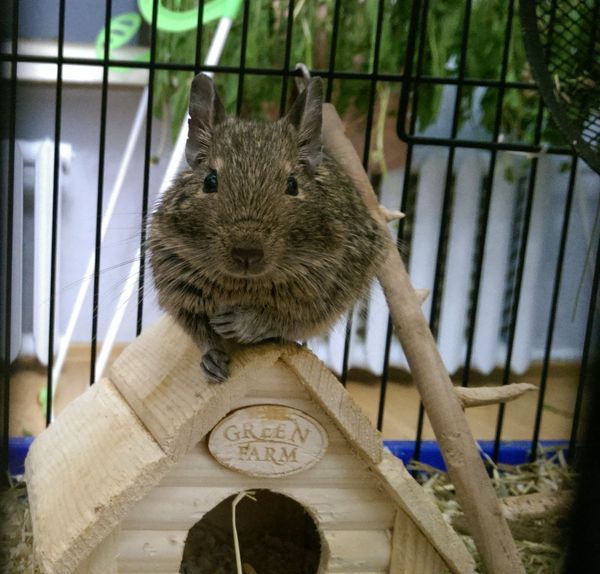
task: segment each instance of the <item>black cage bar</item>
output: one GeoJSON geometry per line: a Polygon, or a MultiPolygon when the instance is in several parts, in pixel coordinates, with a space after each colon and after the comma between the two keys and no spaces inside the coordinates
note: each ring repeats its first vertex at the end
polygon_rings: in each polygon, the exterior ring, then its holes
{"type": "MultiPolygon", "coordinates": [[[[411,215],[415,202],[413,181],[417,154],[433,149],[444,153],[443,198],[431,306],[430,327],[437,336],[447,263],[447,237],[453,214],[454,174],[460,150],[479,150],[488,164],[479,197],[472,198],[479,205],[473,273],[470,282],[469,309],[466,324],[466,342],[460,382],[466,386],[471,383],[473,353],[490,210],[501,153],[523,154],[528,164],[523,177],[522,215],[515,232],[518,238],[511,290],[507,300],[506,351],[503,361],[501,384],[512,382],[511,364],[535,194],[543,193],[536,186],[540,156],[563,157],[569,174],[567,186],[560,191],[562,199],[558,250],[547,263],[553,270],[549,319],[546,331],[535,422],[531,432],[531,458],[536,457],[549,371],[555,360],[552,354],[561,289],[566,280],[564,272],[566,249],[573,226],[574,193],[581,164],[564,141],[545,136],[550,121],[533,79],[509,74],[515,43],[521,42],[516,1],[494,2],[492,9],[501,25],[502,44],[496,46],[497,68],[495,75],[475,76],[473,63],[479,56],[472,44],[478,34],[474,1],[445,2],[373,0],[363,4],[373,12],[369,60],[352,68],[339,62],[344,40],[351,31],[343,26],[351,3],[343,0],[315,3],[326,7],[329,26],[323,46],[325,64],[309,71],[327,80],[326,100],[340,102],[343,82],[359,82],[366,111],[361,151],[364,168],[369,168],[378,91],[384,83],[393,88],[397,144],[406,143],[402,194],[396,207],[409,214],[397,228],[398,246],[409,261],[412,254],[403,248],[411,245],[411,215]],[[461,15],[456,19],[463,35],[452,56],[453,64],[443,73],[432,73],[430,40],[436,33],[443,4],[461,15]],[[478,89],[495,94],[491,123],[484,137],[461,135],[465,100],[478,89]],[[508,141],[501,136],[507,98],[526,94],[533,118],[529,136],[508,141]],[[418,108],[445,89],[453,100],[449,132],[441,136],[423,128],[418,108]],[[380,67],[381,52],[391,47],[383,43],[384,24],[393,14],[406,24],[393,37],[400,55],[396,70],[380,67]]],[[[27,65],[55,65],[56,74],[53,107],[40,102],[53,119],[54,165],[51,228],[47,241],[51,243],[51,270],[46,405],[46,421],[50,423],[52,410],[53,360],[55,349],[57,237],[60,144],[63,136],[65,66],[101,69],[100,106],[97,111],[98,131],[89,134],[99,142],[98,173],[89,177],[89,209],[95,212],[93,293],[91,307],[83,310],[93,318],[90,339],[90,383],[95,383],[102,274],[101,224],[105,200],[108,104],[112,86],[110,71],[120,68],[148,71],[147,113],[143,141],[143,181],[139,196],[141,228],[137,230],[141,256],[137,293],[136,335],[141,331],[144,319],[145,269],[145,226],[150,209],[150,183],[155,123],[156,81],[161,71],[196,73],[203,71],[238,80],[232,110],[242,115],[249,79],[279,80],[279,87],[273,98],[281,115],[289,103],[295,77],[300,76],[291,58],[295,41],[303,32],[294,16],[298,4],[304,10],[309,3],[281,2],[285,35],[280,47],[281,65],[260,66],[248,61],[249,42],[261,42],[253,34],[251,19],[258,3],[244,0],[234,22],[240,38],[240,52],[224,64],[204,65],[208,26],[198,26],[193,57],[188,61],[160,61],[157,50],[159,8],[164,2],[152,1],[152,19],[141,28],[139,43],[149,49],[149,60],[127,59],[112,51],[107,41],[97,56],[65,55],[65,18],[70,2],[59,0],[50,8],[58,13],[56,54],[20,50],[23,1],[8,2],[3,16],[2,99],[5,105],[2,121],[2,229],[1,276],[2,381],[0,387],[3,471],[8,467],[11,376],[11,342],[14,259],[15,255],[13,210],[15,194],[15,145],[23,132],[19,122],[26,110],[20,110],[20,70],[27,65]]],[[[574,453],[597,320],[598,262],[597,236],[593,238],[587,259],[595,263],[580,363],[579,383],[569,446],[574,453]]],[[[378,428],[383,429],[393,333],[388,320],[376,418],[378,428]]],[[[340,381],[347,382],[352,328],[352,315],[348,321],[340,381]]],[[[111,36],[111,23],[120,3],[107,0],[103,7],[106,38],[111,36]]],[[[497,459],[503,435],[504,407],[498,407],[493,454],[497,459]]],[[[419,457],[425,415],[421,406],[415,432],[415,458],[419,457]]],[[[197,8],[197,23],[202,23],[205,3],[197,8]]]]}

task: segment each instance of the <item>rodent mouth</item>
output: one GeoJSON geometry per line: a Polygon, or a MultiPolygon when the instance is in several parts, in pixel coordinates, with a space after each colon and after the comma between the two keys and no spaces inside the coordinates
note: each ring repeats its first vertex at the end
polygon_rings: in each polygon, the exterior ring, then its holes
{"type": "Polygon", "coordinates": [[[224,270],[226,274],[232,277],[239,278],[252,278],[259,277],[263,275],[268,271],[268,266],[262,264],[258,266],[246,267],[242,267],[238,265],[227,265],[224,270]]]}

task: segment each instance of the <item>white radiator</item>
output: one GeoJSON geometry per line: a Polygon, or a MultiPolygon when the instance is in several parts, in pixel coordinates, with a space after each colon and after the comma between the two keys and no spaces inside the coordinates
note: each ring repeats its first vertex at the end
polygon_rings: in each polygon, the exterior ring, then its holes
{"type": "MultiPolygon", "coordinates": [[[[507,180],[506,162],[520,159],[499,153],[492,194],[471,364],[474,369],[486,374],[504,364],[506,353],[506,327],[510,317],[509,296],[517,262],[519,237],[514,232],[515,223],[520,221],[527,182],[507,180]]],[[[550,297],[564,207],[567,175],[555,159],[543,158],[539,162],[511,365],[513,372],[523,373],[533,360],[542,359],[550,297]],[[543,301],[539,291],[541,281],[545,281],[543,301]],[[549,272],[552,280],[544,280],[549,272]]],[[[486,154],[465,150],[457,155],[454,168],[454,195],[447,241],[447,255],[438,329],[438,345],[447,368],[452,374],[463,365],[467,347],[467,323],[475,261],[480,198],[489,167],[486,154]]],[[[433,290],[447,160],[445,153],[433,150],[420,158],[415,167],[416,191],[409,270],[414,287],[433,290]]],[[[372,287],[369,299],[354,310],[348,366],[367,369],[378,376],[383,370],[388,316],[388,310],[381,288],[376,284],[372,287]]],[[[592,227],[599,179],[585,166],[580,166],[576,192],[580,197],[575,206],[571,221],[567,258],[582,260],[589,237],[578,237],[579,227],[592,227]]],[[[328,336],[312,339],[308,345],[337,373],[342,371],[347,320],[343,318],[328,336]]],[[[380,201],[390,208],[397,209],[400,203],[404,173],[400,169],[384,178],[380,201]]],[[[581,275],[570,277],[563,272],[563,302],[573,302],[581,275]]],[[[397,339],[393,336],[389,366],[406,369],[407,363],[397,339]]],[[[579,306],[576,325],[567,325],[557,320],[556,331],[571,329],[583,332],[588,303],[579,306]]],[[[574,341],[553,354],[557,359],[576,360],[581,351],[581,345],[574,341]]],[[[423,305],[423,313],[430,318],[432,300],[430,296],[423,305]]],[[[589,273],[583,276],[584,283],[590,283],[589,273]]]]}
{"type": "MultiPolygon", "coordinates": [[[[19,355],[35,356],[43,365],[47,365],[50,328],[51,241],[52,225],[52,206],[54,163],[54,142],[47,139],[42,141],[29,141],[17,140],[15,147],[12,282],[11,329],[11,362],[19,355]]],[[[70,144],[60,144],[60,163],[57,228],[58,236],[55,281],[57,285],[60,272],[60,237],[62,180],[60,176],[69,166],[72,153],[70,144]]],[[[55,304],[55,350],[58,346],[58,334],[56,329],[60,322],[60,294],[57,290],[55,304]]]]}

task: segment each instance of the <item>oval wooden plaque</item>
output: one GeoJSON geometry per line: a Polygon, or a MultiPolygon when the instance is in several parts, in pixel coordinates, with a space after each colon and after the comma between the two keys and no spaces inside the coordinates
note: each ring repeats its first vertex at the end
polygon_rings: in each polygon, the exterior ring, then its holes
{"type": "Polygon", "coordinates": [[[267,404],[251,406],[239,409],[220,421],[211,432],[208,443],[209,450],[218,461],[225,466],[251,476],[278,477],[298,473],[311,467],[321,459],[328,445],[327,431],[316,420],[300,410],[280,405],[267,404]]]}

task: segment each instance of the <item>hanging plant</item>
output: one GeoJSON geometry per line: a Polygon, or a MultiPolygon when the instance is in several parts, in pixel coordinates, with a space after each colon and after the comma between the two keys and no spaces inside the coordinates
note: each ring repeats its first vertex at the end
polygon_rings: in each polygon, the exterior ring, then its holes
{"type": "MultiPolygon", "coordinates": [[[[294,21],[289,62],[283,61],[288,19],[288,2],[284,0],[253,0],[250,4],[245,66],[277,69],[303,61],[312,69],[328,69],[335,0],[297,1],[292,16],[294,21]]],[[[466,66],[466,77],[489,79],[499,77],[508,7],[504,0],[475,0],[472,7],[466,66]]],[[[335,67],[339,70],[367,73],[373,72],[378,2],[361,0],[341,3],[335,67]]],[[[464,5],[463,0],[445,0],[429,4],[423,74],[436,77],[455,77],[462,40],[464,5]]],[[[197,0],[160,0],[157,21],[156,60],[163,63],[188,63],[196,61],[197,0]]],[[[380,73],[401,73],[405,60],[405,44],[413,2],[409,0],[385,0],[377,67],[380,73]]],[[[175,138],[186,113],[191,73],[173,70],[156,70],[154,78],[154,115],[170,121],[171,137],[175,138]]],[[[539,100],[536,90],[508,89],[504,93],[501,128],[504,139],[510,141],[531,141],[539,100]]],[[[201,53],[206,54],[219,17],[227,14],[234,21],[221,58],[221,64],[236,67],[240,65],[242,20],[239,14],[243,0],[213,0],[204,5],[204,24],[201,53]]],[[[241,106],[242,114],[251,117],[277,117],[279,110],[280,78],[247,75],[244,82],[244,99],[241,106]]],[[[364,117],[367,111],[368,99],[364,80],[335,80],[333,100],[340,113],[364,117]]],[[[423,130],[436,121],[441,105],[442,85],[422,84],[419,89],[419,101],[417,110],[418,130],[423,130]]],[[[507,81],[528,81],[530,77],[517,18],[513,18],[507,75],[507,81]]],[[[137,33],[142,20],[138,13],[115,16],[111,25],[110,52],[116,51],[137,33]]],[[[395,113],[400,83],[380,83],[377,90],[379,119],[375,118],[377,130],[384,129],[385,117],[395,113]]],[[[479,118],[480,126],[491,133],[494,127],[498,90],[489,88],[481,97],[479,118]]],[[[237,104],[238,74],[217,74],[216,82],[228,111],[234,112],[237,104]]],[[[459,122],[472,121],[474,89],[462,89],[459,122]]],[[[139,0],[139,9],[146,27],[151,25],[153,0],[139,0]]],[[[550,144],[560,142],[561,138],[550,122],[544,122],[543,139],[550,144]]],[[[375,160],[383,168],[382,133],[375,133],[375,160]]],[[[104,50],[104,31],[97,40],[97,52],[102,55],[104,50]]]]}

